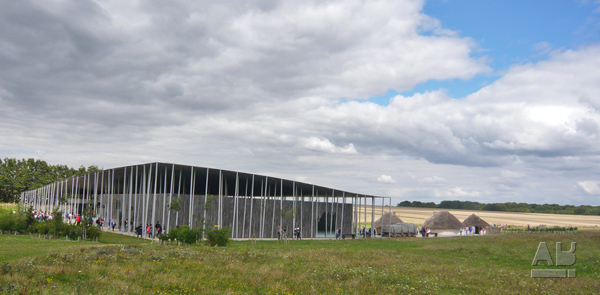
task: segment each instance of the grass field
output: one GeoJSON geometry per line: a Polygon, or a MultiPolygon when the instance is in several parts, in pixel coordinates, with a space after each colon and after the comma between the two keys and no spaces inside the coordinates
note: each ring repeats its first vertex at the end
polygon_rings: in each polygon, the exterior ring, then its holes
{"type": "Polygon", "coordinates": [[[239,294],[427,294],[437,293],[458,294],[478,294],[482,293],[519,294],[597,294],[600,286],[600,231],[587,231],[574,234],[515,234],[475,237],[394,239],[318,240],[292,241],[286,244],[275,241],[233,241],[228,248],[214,248],[203,246],[178,246],[150,244],[142,240],[105,232],[99,243],[83,243],[39,239],[26,236],[0,236],[0,248],[0,293],[83,294],[163,294],[168,293],[239,294]],[[547,242],[550,252],[554,253],[555,242],[562,242],[565,247],[572,241],[577,242],[577,263],[571,267],[577,269],[577,278],[565,279],[532,279],[529,272],[533,268],[558,268],[542,262],[536,267],[530,266],[540,241],[547,242]]]}

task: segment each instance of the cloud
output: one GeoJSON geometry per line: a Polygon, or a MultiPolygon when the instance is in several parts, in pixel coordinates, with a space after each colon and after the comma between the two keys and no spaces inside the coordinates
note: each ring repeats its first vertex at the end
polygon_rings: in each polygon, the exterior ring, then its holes
{"type": "Polygon", "coordinates": [[[596,181],[582,181],[578,182],[578,184],[587,194],[592,195],[600,195],[600,182],[596,181]]]}
{"type": "Polygon", "coordinates": [[[217,2],[171,1],[168,6],[157,2],[90,1],[62,2],[11,1],[4,4],[0,14],[0,139],[0,154],[4,157],[28,157],[33,153],[55,164],[114,166],[159,161],[215,167],[287,177],[359,192],[434,200],[439,197],[492,198],[545,195],[557,202],[586,195],[571,189],[580,179],[598,179],[600,106],[600,45],[594,43],[582,48],[549,52],[543,61],[517,65],[503,72],[498,80],[465,97],[456,99],[437,89],[393,97],[387,107],[364,100],[393,88],[401,93],[427,81],[465,79],[491,71],[484,59],[472,56],[479,44],[444,27],[439,21],[423,13],[423,1],[326,1],[277,2],[273,1],[217,2]],[[402,170],[413,178],[397,174],[402,170]]]}
{"type": "Polygon", "coordinates": [[[426,177],[421,180],[425,183],[443,183],[448,181],[443,177],[435,176],[431,176],[433,177],[426,177]]]}
{"type": "Polygon", "coordinates": [[[380,175],[377,179],[378,182],[390,184],[396,183],[396,182],[391,176],[387,175],[380,175]]]}
{"type": "Polygon", "coordinates": [[[326,139],[321,139],[314,137],[310,137],[302,140],[302,144],[305,148],[318,151],[323,151],[331,153],[338,153],[355,154],[358,152],[354,148],[353,144],[351,143],[343,147],[338,147],[326,139]]]}
{"type": "Polygon", "coordinates": [[[474,197],[478,197],[481,196],[481,193],[477,191],[466,191],[459,187],[455,187],[450,189],[444,190],[437,190],[439,189],[434,190],[435,197],[454,198],[474,197]]]}

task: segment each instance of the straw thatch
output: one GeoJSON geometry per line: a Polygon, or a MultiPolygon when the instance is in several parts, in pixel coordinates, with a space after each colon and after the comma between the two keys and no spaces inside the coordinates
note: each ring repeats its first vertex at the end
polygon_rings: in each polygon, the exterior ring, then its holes
{"type": "Polygon", "coordinates": [[[382,223],[386,225],[391,224],[395,224],[404,222],[393,212],[390,215],[390,212],[385,212],[379,219],[374,222],[373,227],[379,234],[381,231],[382,223]]]}
{"type": "Polygon", "coordinates": [[[488,227],[491,225],[490,224],[486,222],[478,216],[476,214],[472,214],[463,221],[463,226],[466,227],[476,226],[477,227],[488,227]]]}
{"type": "Polygon", "coordinates": [[[434,230],[458,230],[463,227],[463,223],[454,216],[447,211],[440,211],[436,212],[424,222],[423,227],[425,227],[434,230]]]}

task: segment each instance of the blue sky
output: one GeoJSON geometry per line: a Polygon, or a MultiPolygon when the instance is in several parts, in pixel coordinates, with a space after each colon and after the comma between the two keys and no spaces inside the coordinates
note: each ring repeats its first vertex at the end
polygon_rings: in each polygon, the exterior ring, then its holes
{"type": "Polygon", "coordinates": [[[578,48],[600,41],[600,9],[597,1],[567,1],[545,0],[519,1],[515,0],[501,1],[488,1],[466,0],[462,1],[442,0],[431,0],[426,2],[422,13],[440,20],[442,28],[457,32],[459,36],[472,38],[479,48],[472,53],[473,58],[482,57],[487,58],[487,64],[492,68],[492,72],[477,75],[469,80],[454,79],[450,80],[429,80],[408,91],[399,92],[391,88],[384,94],[371,97],[369,101],[382,105],[387,105],[390,98],[398,94],[406,96],[444,88],[451,98],[461,98],[476,91],[500,78],[502,73],[515,65],[547,59],[551,52],[578,48]]]}

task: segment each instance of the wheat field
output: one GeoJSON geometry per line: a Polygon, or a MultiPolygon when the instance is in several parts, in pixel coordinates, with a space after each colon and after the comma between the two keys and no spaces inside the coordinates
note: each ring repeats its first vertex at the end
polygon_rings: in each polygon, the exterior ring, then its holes
{"type": "MultiPolygon", "coordinates": [[[[550,226],[569,226],[592,229],[600,227],[600,216],[580,215],[552,214],[532,213],[510,212],[481,211],[475,210],[462,210],[450,209],[428,208],[396,207],[391,207],[391,211],[395,213],[404,222],[420,225],[435,212],[442,211],[448,211],[462,221],[474,213],[490,224],[519,226],[520,227],[543,225],[550,226]]],[[[390,207],[374,206],[374,220],[380,219],[382,212],[389,212],[390,207]]],[[[372,207],[367,205],[366,212],[366,222],[371,224],[371,217],[372,207]]],[[[360,210],[360,221],[365,223],[365,208],[356,208],[360,210]]]]}

